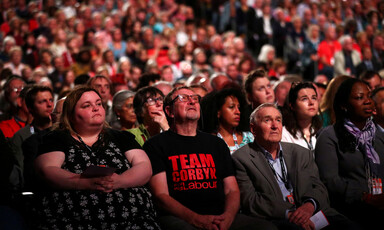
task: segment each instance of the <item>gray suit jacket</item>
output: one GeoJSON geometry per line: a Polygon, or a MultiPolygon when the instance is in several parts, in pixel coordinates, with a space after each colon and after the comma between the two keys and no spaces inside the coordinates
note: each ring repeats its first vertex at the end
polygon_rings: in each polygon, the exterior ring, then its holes
{"type": "MultiPolygon", "coordinates": [[[[241,196],[242,211],[245,214],[268,219],[285,219],[286,210],[294,206],[285,200],[273,173],[261,149],[252,142],[237,151],[232,155],[236,169],[236,177],[240,188],[241,196]]],[[[310,151],[298,145],[290,143],[281,143],[284,158],[287,168],[287,172],[293,187],[295,202],[297,207],[301,206],[304,200],[311,198],[317,201],[318,206],[317,208],[322,210],[324,214],[330,216],[339,214],[336,211],[330,208],[327,190],[319,178],[317,167],[310,151]]]]}

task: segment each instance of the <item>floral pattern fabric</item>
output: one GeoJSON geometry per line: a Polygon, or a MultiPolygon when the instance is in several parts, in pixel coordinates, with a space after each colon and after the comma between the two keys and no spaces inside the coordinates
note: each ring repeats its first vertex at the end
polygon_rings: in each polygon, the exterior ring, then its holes
{"type": "MultiPolygon", "coordinates": [[[[113,191],[109,193],[91,190],[55,190],[57,191],[46,190],[40,195],[41,201],[41,213],[44,217],[44,226],[39,226],[39,228],[54,229],[160,229],[155,220],[155,213],[149,190],[144,186],[138,187],[119,189],[113,191]]],[[[65,161],[62,167],[64,169],[77,174],[83,173],[86,168],[92,165],[104,165],[108,167],[116,168],[116,173],[120,174],[132,167],[124,154],[128,149],[129,143],[133,143],[133,148],[140,148],[134,140],[133,135],[125,134],[129,139],[125,141],[122,138],[115,138],[108,132],[105,138],[101,138],[91,147],[85,145],[70,136],[67,150],[65,152],[65,161]],[[124,141],[123,143],[117,143],[120,141],[124,141]]],[[[54,136],[48,139],[56,139],[56,143],[51,144],[52,151],[61,148],[56,145],[60,145],[65,149],[65,144],[58,142],[63,142],[63,138],[59,138],[54,136]]]]}

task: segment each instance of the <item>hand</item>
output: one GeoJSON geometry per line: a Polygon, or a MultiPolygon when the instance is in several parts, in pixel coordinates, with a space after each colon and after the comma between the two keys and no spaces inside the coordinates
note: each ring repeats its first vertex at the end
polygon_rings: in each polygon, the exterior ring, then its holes
{"type": "Polygon", "coordinates": [[[305,229],[306,230],[315,230],[315,226],[313,222],[310,220],[307,221],[307,222],[301,225],[301,227],[305,229]]]}
{"type": "Polygon", "coordinates": [[[210,230],[220,230],[218,225],[215,223],[217,223],[221,222],[221,218],[217,217],[219,216],[209,215],[202,215],[196,214],[192,217],[191,224],[199,229],[210,230]]]}
{"type": "Polygon", "coordinates": [[[85,180],[89,180],[90,188],[92,190],[96,190],[104,192],[111,192],[113,189],[113,181],[110,176],[106,176],[108,177],[102,177],[88,178],[85,180]]]}
{"type": "Polygon", "coordinates": [[[158,124],[159,125],[161,129],[165,131],[169,129],[169,127],[167,119],[164,112],[162,111],[153,111],[155,112],[151,112],[151,116],[154,122],[158,124]]]}
{"type": "Polygon", "coordinates": [[[214,221],[214,223],[218,226],[220,230],[225,230],[229,229],[233,221],[234,218],[235,217],[225,213],[221,215],[216,217],[214,221]]]}
{"type": "Polygon", "coordinates": [[[313,214],[314,210],[314,205],[310,202],[308,202],[304,204],[291,213],[288,217],[289,221],[297,225],[302,225],[306,223],[313,214]]]}

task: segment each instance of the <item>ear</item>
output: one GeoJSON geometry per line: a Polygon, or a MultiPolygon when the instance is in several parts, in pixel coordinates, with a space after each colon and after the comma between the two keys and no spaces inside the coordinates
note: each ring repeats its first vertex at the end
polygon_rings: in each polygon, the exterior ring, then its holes
{"type": "Polygon", "coordinates": [[[377,114],[377,112],[376,105],[373,111],[373,115],[376,116],[377,114]]]}
{"type": "Polygon", "coordinates": [[[250,125],[250,129],[251,133],[255,136],[256,129],[255,124],[251,123],[250,125]]]}
{"type": "Polygon", "coordinates": [[[217,118],[220,119],[221,115],[221,111],[218,111],[217,114],[217,118]]]}
{"type": "Polygon", "coordinates": [[[171,106],[166,106],[165,109],[165,111],[168,117],[173,118],[174,118],[174,116],[172,112],[171,106]]]}

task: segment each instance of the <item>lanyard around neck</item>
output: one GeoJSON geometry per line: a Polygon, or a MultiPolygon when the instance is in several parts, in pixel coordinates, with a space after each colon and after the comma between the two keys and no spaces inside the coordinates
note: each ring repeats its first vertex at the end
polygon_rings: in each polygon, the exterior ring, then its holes
{"type": "Polygon", "coordinates": [[[268,163],[277,181],[280,177],[280,179],[284,184],[286,188],[288,191],[292,190],[292,187],[289,181],[287,173],[285,169],[284,159],[282,155],[280,156],[278,156],[280,162],[281,172],[282,170],[282,175],[281,175],[278,173],[276,171],[268,158],[267,153],[265,153],[265,156],[268,163]]]}

